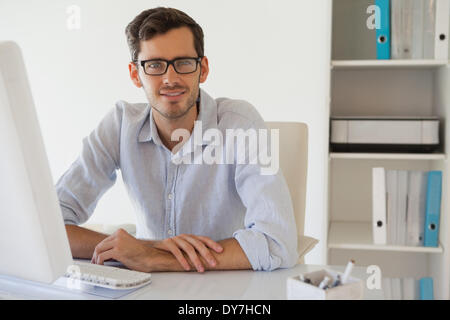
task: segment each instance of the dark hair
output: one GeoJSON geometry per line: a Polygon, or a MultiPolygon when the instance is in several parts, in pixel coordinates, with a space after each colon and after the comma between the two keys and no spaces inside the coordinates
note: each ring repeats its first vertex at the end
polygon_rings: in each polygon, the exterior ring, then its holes
{"type": "Polygon", "coordinates": [[[185,13],[179,10],[173,8],[157,7],[158,8],[149,9],[142,12],[131,21],[126,28],[125,32],[131,55],[132,61],[137,61],[137,57],[140,51],[140,41],[148,40],[156,35],[163,34],[172,29],[186,26],[190,29],[194,37],[194,47],[199,57],[203,57],[204,53],[204,36],[202,28],[189,16],[185,13]]]}

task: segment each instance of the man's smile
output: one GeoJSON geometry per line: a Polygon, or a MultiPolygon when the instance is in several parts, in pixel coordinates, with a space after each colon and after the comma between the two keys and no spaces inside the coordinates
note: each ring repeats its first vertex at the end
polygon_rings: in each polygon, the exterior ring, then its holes
{"type": "Polygon", "coordinates": [[[164,97],[166,99],[171,101],[174,100],[178,100],[182,98],[186,92],[186,90],[179,90],[175,91],[168,91],[160,92],[160,95],[164,97]]]}

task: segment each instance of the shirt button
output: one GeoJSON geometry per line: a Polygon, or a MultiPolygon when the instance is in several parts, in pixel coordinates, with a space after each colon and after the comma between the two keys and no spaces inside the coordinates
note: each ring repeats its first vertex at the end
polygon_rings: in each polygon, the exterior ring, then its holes
{"type": "Polygon", "coordinates": [[[173,199],[173,194],[171,193],[169,194],[168,195],[168,199],[171,200],[173,199]]]}
{"type": "Polygon", "coordinates": [[[169,229],[168,232],[169,235],[172,235],[172,230],[169,229]]]}

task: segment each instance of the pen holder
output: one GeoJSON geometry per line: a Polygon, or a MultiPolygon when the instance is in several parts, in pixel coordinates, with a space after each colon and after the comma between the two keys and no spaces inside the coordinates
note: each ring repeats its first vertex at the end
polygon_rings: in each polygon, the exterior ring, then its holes
{"type": "Polygon", "coordinates": [[[363,298],[364,290],[363,281],[357,278],[349,277],[346,283],[326,290],[318,288],[319,283],[327,276],[335,280],[338,274],[342,277],[342,273],[329,270],[319,270],[319,271],[303,274],[304,277],[311,280],[311,285],[300,280],[300,276],[287,278],[287,299],[292,300],[359,300],[363,298]]]}

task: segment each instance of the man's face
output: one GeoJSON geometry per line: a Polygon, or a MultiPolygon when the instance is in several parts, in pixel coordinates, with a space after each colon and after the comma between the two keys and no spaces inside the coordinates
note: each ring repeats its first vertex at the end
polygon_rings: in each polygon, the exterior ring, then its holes
{"type": "MultiPolygon", "coordinates": [[[[195,72],[187,74],[178,74],[174,69],[173,65],[169,66],[165,74],[156,76],[145,74],[142,67],[139,62],[137,67],[132,63],[129,64],[130,75],[132,80],[137,87],[143,87],[150,105],[162,116],[167,119],[181,119],[194,106],[199,93],[199,83],[203,83],[206,79],[209,71],[207,58],[204,57],[195,72]]],[[[161,59],[170,60],[181,57],[198,57],[194,45],[193,35],[188,27],[180,27],[182,28],[173,29],[162,35],[158,35],[147,41],[141,41],[141,50],[138,56],[138,61],[153,59],[161,59]]]]}

